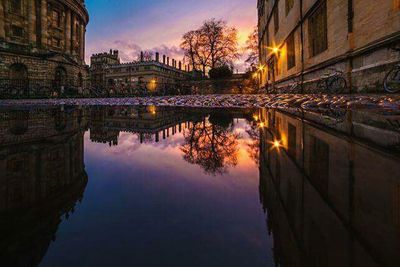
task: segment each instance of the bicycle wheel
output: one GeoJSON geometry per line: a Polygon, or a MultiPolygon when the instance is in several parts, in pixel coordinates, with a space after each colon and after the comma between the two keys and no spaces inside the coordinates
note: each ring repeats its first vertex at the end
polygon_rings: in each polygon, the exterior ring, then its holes
{"type": "Polygon", "coordinates": [[[333,77],[328,83],[328,88],[327,88],[330,93],[343,93],[347,88],[347,83],[345,79],[343,77],[337,76],[338,77],[333,77]]]}
{"type": "Polygon", "coordinates": [[[385,91],[391,93],[395,93],[400,91],[400,67],[395,67],[387,74],[384,80],[384,87],[385,91]]]}

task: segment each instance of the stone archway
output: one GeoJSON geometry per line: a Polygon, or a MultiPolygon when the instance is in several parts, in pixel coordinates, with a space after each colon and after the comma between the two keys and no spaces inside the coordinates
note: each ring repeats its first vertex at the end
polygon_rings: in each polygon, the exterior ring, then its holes
{"type": "Polygon", "coordinates": [[[64,88],[67,84],[67,73],[65,69],[65,68],[60,66],[55,69],[54,84],[55,88],[53,89],[60,90],[64,85],[64,88]]]}
{"type": "Polygon", "coordinates": [[[12,64],[9,68],[9,77],[11,90],[14,92],[23,92],[28,89],[28,83],[29,85],[28,78],[28,70],[26,66],[26,65],[19,63],[14,63],[16,64],[12,64]]]}

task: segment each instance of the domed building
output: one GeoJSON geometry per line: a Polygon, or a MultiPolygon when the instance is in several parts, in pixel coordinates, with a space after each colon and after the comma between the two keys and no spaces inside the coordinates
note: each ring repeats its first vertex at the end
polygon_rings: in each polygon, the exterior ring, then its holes
{"type": "Polygon", "coordinates": [[[41,94],[47,91],[62,91],[71,89],[78,90],[83,87],[88,74],[88,68],[85,63],[85,33],[89,18],[88,12],[85,6],[84,0],[0,0],[0,96],[6,94],[41,94]]]}

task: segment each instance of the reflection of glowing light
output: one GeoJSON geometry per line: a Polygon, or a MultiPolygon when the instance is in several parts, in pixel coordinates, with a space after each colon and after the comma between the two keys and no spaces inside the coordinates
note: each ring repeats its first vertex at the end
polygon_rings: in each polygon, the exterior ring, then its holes
{"type": "Polygon", "coordinates": [[[258,74],[256,73],[254,73],[253,76],[254,79],[258,78],[258,74]]]}
{"type": "Polygon", "coordinates": [[[253,118],[256,122],[257,121],[259,120],[259,117],[256,115],[254,115],[253,118]]]}
{"type": "Polygon", "coordinates": [[[148,109],[151,114],[155,115],[156,113],[156,107],[154,106],[149,106],[148,109]]]}

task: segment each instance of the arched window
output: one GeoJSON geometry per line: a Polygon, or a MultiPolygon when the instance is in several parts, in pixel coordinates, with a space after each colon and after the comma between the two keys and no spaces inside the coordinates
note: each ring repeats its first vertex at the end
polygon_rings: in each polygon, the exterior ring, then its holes
{"type": "Polygon", "coordinates": [[[14,89],[26,89],[26,88],[28,84],[28,70],[26,66],[23,64],[17,63],[12,65],[11,65],[9,69],[9,74],[10,84],[13,88],[14,89]]]}
{"type": "Polygon", "coordinates": [[[83,78],[82,73],[79,73],[78,76],[78,87],[83,87],[83,78]]]}
{"type": "Polygon", "coordinates": [[[14,111],[16,112],[11,112],[9,122],[9,130],[11,134],[16,135],[21,135],[25,134],[28,130],[29,124],[29,112],[27,111],[14,111]]]}
{"type": "Polygon", "coordinates": [[[62,67],[57,67],[55,71],[55,76],[54,78],[55,86],[58,90],[61,86],[66,86],[67,76],[66,70],[62,67]]]}

